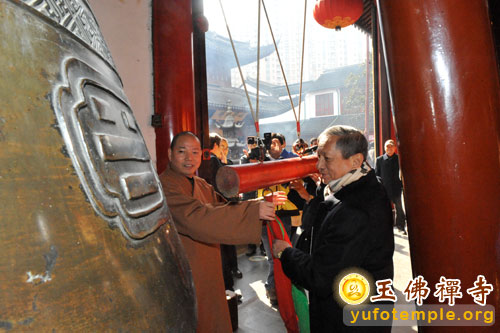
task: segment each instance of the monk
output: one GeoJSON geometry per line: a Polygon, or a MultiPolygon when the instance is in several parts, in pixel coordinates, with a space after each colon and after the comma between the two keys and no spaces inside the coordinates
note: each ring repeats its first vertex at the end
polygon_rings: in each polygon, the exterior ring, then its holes
{"type": "Polygon", "coordinates": [[[168,205],[176,227],[185,249],[192,272],[197,300],[198,314],[197,332],[232,332],[229,311],[225,295],[221,263],[219,244],[247,244],[260,242],[262,226],[262,220],[270,220],[274,219],[275,204],[282,204],[287,198],[282,194],[277,194],[273,196],[274,202],[261,201],[246,201],[234,203],[228,203],[214,191],[213,187],[204,180],[195,175],[201,163],[202,150],[199,139],[192,132],[181,132],[173,138],[168,154],[170,162],[168,167],[160,176],[161,181],[168,205]]]}

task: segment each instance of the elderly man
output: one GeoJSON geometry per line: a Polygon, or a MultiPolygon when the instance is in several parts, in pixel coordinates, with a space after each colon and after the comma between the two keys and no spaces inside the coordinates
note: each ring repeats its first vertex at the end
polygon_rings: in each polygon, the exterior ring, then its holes
{"type": "MultiPolygon", "coordinates": [[[[393,278],[393,261],[394,244],[390,203],[382,186],[378,181],[374,172],[365,161],[367,152],[367,141],[361,132],[351,127],[343,126],[334,126],[325,130],[319,137],[317,166],[325,186],[323,191],[318,191],[318,196],[305,205],[304,218],[312,219],[305,224],[310,228],[300,236],[312,238],[312,246],[293,248],[283,241],[275,241],[273,245],[273,255],[280,260],[285,274],[296,284],[309,290],[311,332],[341,332],[348,331],[353,328],[343,325],[342,309],[345,303],[337,299],[339,295],[339,281],[348,273],[362,273],[371,284],[371,290],[376,290],[373,281],[393,278]]],[[[384,327],[376,327],[375,332],[383,332],[384,327]]]]}
{"type": "MultiPolygon", "coordinates": [[[[192,132],[183,132],[176,135],[173,139],[168,154],[170,163],[166,171],[161,174],[160,178],[173,219],[185,249],[192,271],[197,300],[198,312],[198,332],[231,332],[231,324],[223,280],[219,244],[246,244],[260,241],[262,225],[261,220],[270,220],[274,218],[274,206],[272,202],[258,201],[250,201],[227,204],[206,181],[194,175],[201,164],[202,151],[199,140],[192,132]]],[[[275,204],[283,203],[286,197],[277,195],[275,204]]]]}
{"type": "Polygon", "coordinates": [[[396,219],[395,224],[399,231],[406,235],[407,233],[405,229],[406,221],[405,213],[404,213],[402,205],[402,183],[400,178],[399,159],[398,155],[396,153],[396,146],[394,140],[387,140],[384,145],[385,152],[386,153],[376,159],[376,175],[380,177],[390,199],[393,203],[396,209],[396,219]]]}

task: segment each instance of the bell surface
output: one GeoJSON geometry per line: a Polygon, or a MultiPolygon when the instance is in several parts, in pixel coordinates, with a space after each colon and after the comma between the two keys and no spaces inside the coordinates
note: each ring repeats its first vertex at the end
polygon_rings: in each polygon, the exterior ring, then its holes
{"type": "Polygon", "coordinates": [[[0,328],[18,330],[53,331],[165,331],[188,332],[196,330],[196,303],[190,267],[172,221],[158,177],[122,86],[121,80],[90,8],[84,0],[59,1],[39,0],[0,0],[0,328]]]}

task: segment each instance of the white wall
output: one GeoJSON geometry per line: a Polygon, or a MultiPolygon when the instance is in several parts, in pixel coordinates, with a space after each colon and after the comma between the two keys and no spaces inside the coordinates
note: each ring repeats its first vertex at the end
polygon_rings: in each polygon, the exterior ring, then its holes
{"type": "Polygon", "coordinates": [[[333,93],[333,103],[334,111],[333,115],[340,115],[340,102],[339,93],[338,89],[329,89],[321,91],[315,91],[312,93],[307,94],[305,98],[304,119],[316,118],[316,95],[319,95],[329,93],[333,93]]]}
{"type": "Polygon", "coordinates": [[[119,74],[123,82],[125,92],[128,98],[136,119],[143,135],[154,165],[156,165],[155,131],[151,125],[151,116],[154,112],[153,105],[153,82],[151,12],[151,0],[88,0],[100,27],[102,33],[111,53],[119,74]]]}

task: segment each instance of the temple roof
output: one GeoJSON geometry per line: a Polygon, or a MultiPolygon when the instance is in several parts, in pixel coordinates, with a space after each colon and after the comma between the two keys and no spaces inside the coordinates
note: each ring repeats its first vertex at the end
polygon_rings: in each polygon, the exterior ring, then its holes
{"type": "MultiPolygon", "coordinates": [[[[247,114],[250,114],[250,109],[246,95],[243,89],[232,87],[222,87],[215,85],[208,85],[209,117],[213,118],[214,113],[218,110],[226,110],[229,105],[234,113],[241,113],[239,121],[243,121],[247,114]]],[[[285,86],[262,82],[259,85],[261,91],[265,94],[259,94],[259,118],[265,118],[279,115],[292,109],[285,86]]],[[[338,89],[344,87],[346,80],[350,74],[359,74],[363,73],[364,67],[363,63],[354,65],[342,67],[327,71],[320,75],[317,80],[304,82],[302,90],[303,94],[303,101],[306,94],[317,91],[328,89],[338,89]]],[[[299,84],[288,85],[289,87],[294,105],[297,108],[299,97],[299,84]]],[[[251,92],[249,94],[254,112],[256,107],[256,94],[251,92]]],[[[249,86],[256,87],[256,79],[248,78],[246,81],[249,86]]],[[[223,115],[216,115],[215,118],[219,118],[223,115]]]]}
{"type": "MultiPolygon", "coordinates": [[[[209,105],[209,114],[216,110],[226,109],[229,105],[234,112],[244,112],[250,114],[250,109],[246,95],[243,89],[231,87],[222,87],[213,85],[209,85],[207,90],[209,105]]],[[[277,96],[266,96],[261,94],[259,97],[259,117],[270,117],[278,115],[290,110],[291,106],[289,99],[279,100],[277,96]]],[[[249,93],[250,99],[255,113],[256,109],[256,95],[253,93],[249,93]]],[[[293,98],[294,105],[298,103],[298,97],[293,98]]],[[[209,117],[213,117],[211,113],[209,117]]]]}
{"type": "MultiPolygon", "coordinates": [[[[316,137],[325,129],[334,125],[350,125],[363,131],[365,124],[365,117],[364,113],[359,113],[355,114],[348,114],[332,116],[324,116],[301,120],[300,124],[301,132],[301,137],[308,142],[312,137],[316,137]]],[[[271,132],[281,132],[285,137],[289,148],[297,138],[296,125],[296,121],[286,121],[278,124],[274,123],[266,124],[260,124],[260,133],[271,132]]],[[[368,128],[373,128],[373,114],[370,114],[368,128]]]]}
{"type": "MultiPolygon", "coordinates": [[[[344,87],[346,80],[350,74],[354,74],[354,75],[363,73],[364,67],[362,63],[348,66],[341,67],[326,71],[319,76],[317,80],[307,81],[303,82],[302,89],[303,94],[320,90],[329,89],[336,89],[344,87]]],[[[260,82],[259,87],[261,91],[269,95],[280,97],[288,95],[285,85],[276,85],[264,82],[260,82]]],[[[289,85],[289,89],[292,96],[299,94],[300,84],[297,83],[289,85]]],[[[253,78],[248,78],[246,81],[248,85],[256,87],[256,80],[253,78]]]]}
{"type": "Polygon", "coordinates": [[[364,0],[364,9],[363,13],[359,19],[355,22],[355,26],[359,28],[363,31],[371,35],[372,35],[372,12],[374,7],[373,0],[364,0]]]}
{"type": "MultiPolygon", "coordinates": [[[[206,53],[207,63],[220,64],[227,68],[232,68],[237,67],[232,47],[229,38],[224,37],[212,31],[208,31],[205,35],[206,53]]],[[[251,63],[256,61],[257,55],[257,48],[250,45],[250,43],[233,40],[239,61],[241,66],[251,63]]],[[[261,45],[260,50],[260,57],[261,59],[271,54],[275,51],[274,44],[270,44],[266,45],[261,45]]]]}

